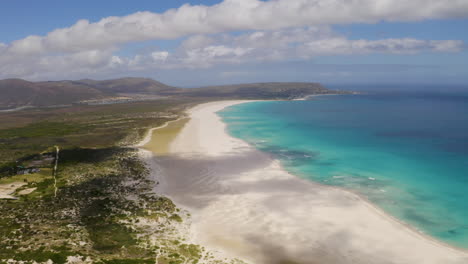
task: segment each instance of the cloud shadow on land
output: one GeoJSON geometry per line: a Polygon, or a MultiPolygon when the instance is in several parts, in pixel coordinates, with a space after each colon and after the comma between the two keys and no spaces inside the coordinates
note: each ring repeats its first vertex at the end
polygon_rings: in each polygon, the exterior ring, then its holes
{"type": "MultiPolygon", "coordinates": [[[[325,199],[310,200],[309,197],[320,197],[323,187],[302,179],[292,180],[291,176],[283,172],[278,176],[278,168],[271,168],[272,160],[268,155],[256,150],[243,153],[227,155],[217,158],[202,158],[192,157],[188,158],[172,156],[158,157],[157,160],[162,169],[163,179],[167,193],[178,203],[200,211],[209,208],[214,204],[228,202],[220,211],[209,212],[211,218],[216,213],[221,218],[226,229],[232,228],[231,223],[239,227],[239,220],[246,226],[242,234],[236,234],[254,249],[256,255],[263,259],[260,263],[271,264],[289,264],[350,263],[343,257],[352,246],[349,243],[351,235],[343,230],[337,229],[332,236],[323,241],[315,240],[310,237],[305,237],[299,234],[297,238],[281,240],[282,230],[276,230],[276,224],[294,223],[296,219],[272,223],[267,220],[279,214],[287,218],[293,218],[295,213],[300,212],[299,221],[304,217],[313,218],[313,214],[309,215],[306,207],[302,208],[301,201],[305,198],[307,206],[312,207],[316,206],[347,207],[353,206],[355,201],[336,192],[330,192],[325,199]],[[245,197],[262,197],[246,204],[245,197]],[[264,169],[256,175],[243,174],[264,169]],[[245,218],[242,214],[247,209],[249,217],[245,218]],[[273,212],[271,216],[262,216],[262,213],[273,212]],[[233,204],[229,202],[239,200],[233,204]],[[326,204],[331,200],[333,204],[326,204]],[[256,208],[262,208],[258,212],[256,208]]],[[[222,234],[216,234],[216,236],[225,236],[222,234]]]]}

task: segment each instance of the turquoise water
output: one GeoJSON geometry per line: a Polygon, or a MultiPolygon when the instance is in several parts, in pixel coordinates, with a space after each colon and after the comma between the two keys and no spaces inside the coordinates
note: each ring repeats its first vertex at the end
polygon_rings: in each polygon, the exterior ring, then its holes
{"type": "Polygon", "coordinates": [[[360,95],[323,96],[307,101],[259,102],[237,105],[224,110],[220,114],[228,126],[229,133],[248,142],[279,159],[287,170],[300,177],[325,184],[347,188],[363,194],[371,201],[392,215],[412,225],[423,232],[454,246],[468,248],[468,95],[415,94],[370,94],[360,95]]]}

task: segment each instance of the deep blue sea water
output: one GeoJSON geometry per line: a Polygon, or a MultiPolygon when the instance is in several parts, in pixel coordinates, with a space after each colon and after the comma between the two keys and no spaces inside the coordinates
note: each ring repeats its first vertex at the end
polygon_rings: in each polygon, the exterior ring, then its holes
{"type": "Polygon", "coordinates": [[[248,142],[279,159],[287,170],[300,177],[325,184],[347,188],[365,195],[369,200],[397,218],[438,239],[455,246],[468,248],[468,94],[418,93],[389,93],[382,94],[322,96],[306,101],[257,102],[237,105],[224,110],[220,114],[228,126],[229,133],[248,142]]]}

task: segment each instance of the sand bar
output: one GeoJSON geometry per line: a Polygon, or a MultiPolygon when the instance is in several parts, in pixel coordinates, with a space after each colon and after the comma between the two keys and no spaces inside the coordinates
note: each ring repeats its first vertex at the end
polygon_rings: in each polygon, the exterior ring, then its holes
{"type": "Polygon", "coordinates": [[[225,257],[237,257],[251,263],[267,264],[284,263],[398,263],[457,264],[468,263],[468,253],[449,247],[417,232],[390,217],[357,195],[344,190],[320,185],[299,178],[286,172],[277,161],[240,140],[226,134],[226,126],[215,112],[246,101],[223,101],[199,105],[189,111],[190,119],[170,145],[170,156],[154,157],[153,171],[164,183],[164,188],[157,189],[172,198],[175,202],[191,211],[193,220],[192,235],[194,241],[217,251],[225,257]]]}

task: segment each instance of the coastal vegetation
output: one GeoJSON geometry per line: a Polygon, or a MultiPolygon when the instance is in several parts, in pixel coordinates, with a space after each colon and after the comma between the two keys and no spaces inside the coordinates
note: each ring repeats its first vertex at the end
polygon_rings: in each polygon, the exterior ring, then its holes
{"type": "Polygon", "coordinates": [[[121,146],[130,145],[140,140],[149,128],[161,125],[168,121],[176,119],[184,108],[194,103],[187,100],[157,100],[149,102],[136,102],[132,103],[89,106],[82,106],[51,108],[38,108],[15,112],[1,114],[0,133],[0,164],[13,162],[22,157],[39,153],[54,145],[58,145],[63,148],[78,147],[103,148],[117,145],[121,146]]]}
{"type": "MultiPolygon", "coordinates": [[[[202,247],[188,243],[182,231],[185,224],[183,220],[187,213],[175,206],[169,199],[156,195],[151,188],[156,184],[148,177],[148,172],[144,165],[137,157],[134,149],[114,147],[99,149],[69,149],[61,152],[57,184],[58,191],[55,197],[53,180],[45,174],[41,179],[38,174],[33,176],[34,180],[28,182],[27,187],[36,187],[35,191],[16,200],[0,200],[0,209],[2,213],[0,220],[0,263],[26,263],[51,261],[57,263],[198,263],[201,259],[209,260],[211,256],[202,247]]],[[[29,175],[23,177],[29,180],[29,175]]]]}
{"type": "Polygon", "coordinates": [[[9,195],[0,200],[0,263],[100,263],[104,264],[149,263],[171,264],[184,263],[242,263],[236,260],[220,260],[202,247],[189,242],[187,232],[190,218],[187,212],[179,208],[168,198],[158,195],[153,189],[158,183],[150,174],[143,161],[139,159],[136,148],[130,147],[142,139],[148,129],[179,118],[185,108],[195,103],[185,100],[158,100],[150,102],[136,102],[125,104],[30,109],[22,111],[1,114],[4,121],[0,125],[0,191],[3,186],[9,195]],[[60,146],[57,170],[54,174],[57,150],[54,146],[60,146]]]}

